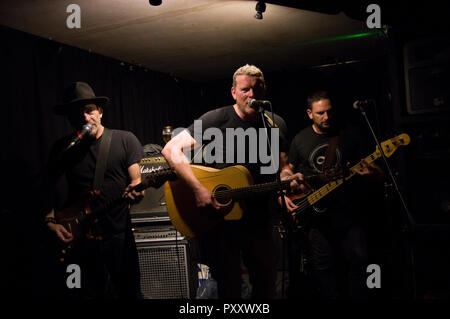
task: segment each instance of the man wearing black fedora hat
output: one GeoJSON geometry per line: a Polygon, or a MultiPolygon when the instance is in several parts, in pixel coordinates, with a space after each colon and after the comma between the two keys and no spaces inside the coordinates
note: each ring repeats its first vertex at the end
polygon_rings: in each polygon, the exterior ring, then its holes
{"type": "Polygon", "coordinates": [[[65,90],[64,103],[53,107],[53,112],[66,117],[77,132],[59,139],[53,146],[49,163],[49,176],[50,186],[45,221],[48,230],[55,235],[64,247],[59,256],[65,265],[74,264],[79,266],[81,280],[70,285],[66,269],[56,278],[57,286],[70,296],[86,298],[140,298],[138,255],[131,227],[129,203],[139,201],[144,195],[143,191],[136,191],[133,187],[141,183],[141,177],[139,163],[143,155],[141,143],[131,132],[106,128],[102,124],[103,111],[109,101],[108,97],[96,96],[89,84],[82,82],[74,82],[65,90]]]}

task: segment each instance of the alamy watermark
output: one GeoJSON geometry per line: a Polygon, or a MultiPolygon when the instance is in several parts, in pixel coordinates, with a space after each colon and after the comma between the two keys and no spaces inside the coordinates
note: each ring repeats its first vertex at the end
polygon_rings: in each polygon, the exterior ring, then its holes
{"type": "Polygon", "coordinates": [[[371,274],[367,277],[366,284],[369,289],[377,288],[381,288],[381,267],[377,264],[371,264],[367,266],[366,272],[371,274]]]}
{"type": "MultiPolygon", "coordinates": [[[[183,149],[185,158],[179,156],[175,149],[172,152],[171,156],[174,162],[179,163],[187,159],[191,162],[197,164],[204,162],[208,164],[217,163],[231,163],[235,164],[244,163],[261,163],[260,174],[273,174],[278,171],[279,163],[279,128],[268,128],[268,134],[270,134],[270,151],[267,143],[266,132],[265,128],[258,128],[250,127],[245,130],[242,128],[225,128],[225,137],[223,131],[216,127],[207,128],[203,132],[201,120],[195,120],[193,136],[197,144],[202,145],[204,141],[210,141],[204,148],[202,157],[195,156],[188,151],[191,149],[183,149]]],[[[178,128],[173,131],[174,136],[186,129],[178,128]]]]}
{"type": "Polygon", "coordinates": [[[76,28],[79,29],[81,28],[81,9],[79,5],[77,4],[69,4],[66,9],[67,14],[68,13],[72,13],[67,17],[66,22],[66,24],[67,28],[72,29],[76,28]]]}
{"type": "Polygon", "coordinates": [[[382,27],[381,22],[381,9],[379,5],[377,4],[369,4],[366,9],[366,13],[372,13],[367,17],[366,22],[367,27],[371,29],[376,28],[380,28],[382,27]]]}
{"type": "Polygon", "coordinates": [[[75,264],[71,264],[67,266],[66,271],[66,272],[70,274],[67,278],[66,280],[66,284],[69,289],[77,288],[81,288],[81,269],[79,265],[75,264]]]}

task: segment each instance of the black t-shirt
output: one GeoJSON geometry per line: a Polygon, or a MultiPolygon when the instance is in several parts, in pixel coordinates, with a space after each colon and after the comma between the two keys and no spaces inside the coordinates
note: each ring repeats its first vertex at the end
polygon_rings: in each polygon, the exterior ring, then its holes
{"type": "MultiPolygon", "coordinates": [[[[203,160],[201,164],[219,169],[236,165],[243,165],[249,170],[253,178],[255,184],[270,182],[275,180],[275,174],[268,174],[260,172],[262,167],[269,168],[273,161],[270,157],[270,152],[267,142],[264,126],[262,119],[258,119],[255,123],[244,121],[238,116],[233,106],[226,106],[207,112],[198,119],[201,120],[201,130],[197,130],[195,126],[195,121],[188,129],[189,133],[198,143],[207,144],[203,152],[203,160]],[[245,139],[245,143],[239,144],[237,134],[245,134],[249,134],[245,139]],[[230,137],[227,141],[227,133],[229,137],[235,136],[232,142],[230,137]],[[230,135],[233,131],[237,135],[230,135]],[[216,136],[223,136],[222,140],[216,136]],[[212,136],[207,136],[209,132],[212,136]],[[249,138],[250,134],[253,138],[249,138]]],[[[272,122],[272,114],[266,112],[267,117],[271,118],[269,122],[276,124],[270,124],[273,128],[267,126],[269,138],[274,152],[273,156],[279,165],[279,152],[288,152],[288,144],[286,140],[287,132],[287,128],[283,119],[279,116],[274,114],[272,122]],[[279,141],[272,140],[272,130],[278,130],[279,141]],[[277,152],[275,143],[279,143],[277,152]]],[[[267,201],[269,197],[267,195],[247,200],[247,207],[252,210],[267,211],[267,201]]],[[[278,167],[268,170],[274,172],[278,167]]],[[[246,214],[247,217],[253,214],[246,214]]]]}
{"type": "MultiPolygon", "coordinates": [[[[86,139],[65,153],[61,151],[68,145],[71,135],[58,140],[54,145],[50,161],[51,165],[50,169],[53,176],[53,207],[60,209],[93,189],[95,170],[100,145],[103,135],[97,140],[86,139]]],[[[127,168],[141,160],[143,153],[141,143],[131,132],[119,130],[112,130],[112,136],[106,169],[103,182],[97,202],[104,205],[120,198],[130,181],[127,168]]],[[[98,224],[99,232],[105,236],[116,234],[125,230],[129,221],[129,210],[127,201],[120,201],[113,205],[108,205],[108,209],[102,214],[98,224]]]]}
{"type": "MultiPolygon", "coordinates": [[[[259,183],[274,180],[274,175],[261,172],[261,167],[269,167],[272,161],[269,157],[271,152],[267,144],[266,134],[264,128],[264,124],[260,118],[254,123],[242,120],[237,114],[233,106],[226,106],[207,112],[198,119],[201,121],[201,130],[197,131],[194,123],[188,127],[188,131],[195,140],[200,143],[199,136],[202,140],[202,144],[206,144],[203,154],[203,160],[201,164],[220,169],[235,165],[244,165],[251,173],[255,183],[259,183]],[[240,143],[241,138],[236,136],[246,134],[245,143],[240,143]],[[224,140],[218,139],[219,131],[224,140]],[[226,137],[234,136],[233,141],[226,137]]],[[[286,139],[287,133],[287,128],[284,120],[275,113],[273,119],[275,125],[272,124],[272,113],[266,112],[268,118],[270,123],[266,124],[271,145],[275,153],[273,155],[277,162],[279,159],[279,152],[288,152],[288,144],[286,139]],[[278,130],[279,140],[272,142],[271,137],[275,136],[271,130],[278,130]],[[278,149],[274,146],[277,142],[279,146],[278,149]]]]}
{"type": "MultiPolygon", "coordinates": [[[[329,139],[334,136],[339,135],[339,143],[336,148],[334,156],[334,160],[331,164],[331,168],[342,169],[349,163],[351,167],[376,149],[368,151],[370,149],[363,139],[360,131],[355,128],[347,128],[338,130],[333,134],[317,134],[310,125],[298,133],[294,138],[291,144],[289,154],[289,162],[293,165],[296,172],[300,172],[307,176],[309,176],[323,173],[325,158],[329,143],[329,139]]],[[[327,195],[318,203],[321,208],[326,208],[329,215],[341,217],[340,214],[351,215],[359,214],[361,209],[360,203],[358,197],[361,191],[364,191],[360,176],[356,175],[327,195]]],[[[316,189],[322,185],[314,185],[316,189]]]]}

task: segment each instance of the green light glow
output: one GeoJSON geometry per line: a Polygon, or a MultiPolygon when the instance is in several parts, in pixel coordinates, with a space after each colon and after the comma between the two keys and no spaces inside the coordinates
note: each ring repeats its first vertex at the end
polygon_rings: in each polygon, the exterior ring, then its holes
{"type": "Polygon", "coordinates": [[[383,32],[378,30],[374,31],[362,33],[359,33],[339,36],[326,38],[309,41],[304,44],[310,44],[327,43],[339,41],[344,40],[359,38],[375,36],[379,36],[383,34],[383,32]]]}

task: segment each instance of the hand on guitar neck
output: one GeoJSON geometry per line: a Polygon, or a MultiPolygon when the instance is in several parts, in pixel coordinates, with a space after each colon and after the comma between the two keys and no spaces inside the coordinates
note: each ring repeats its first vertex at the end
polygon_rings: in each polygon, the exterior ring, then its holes
{"type": "Polygon", "coordinates": [[[382,180],[384,177],[384,173],[382,169],[374,163],[369,163],[364,159],[362,159],[360,163],[361,163],[361,167],[355,171],[357,174],[362,176],[366,176],[372,178],[376,180],[382,180]]]}
{"type": "Polygon", "coordinates": [[[136,204],[140,202],[143,198],[145,194],[145,190],[139,190],[139,185],[141,185],[140,183],[141,182],[128,185],[122,195],[122,197],[128,199],[132,204],[136,204]]]}
{"type": "Polygon", "coordinates": [[[131,203],[135,204],[141,201],[145,194],[145,182],[141,184],[141,173],[139,164],[135,163],[128,168],[128,174],[130,178],[130,184],[126,188],[121,197],[128,199],[131,203]]]}

